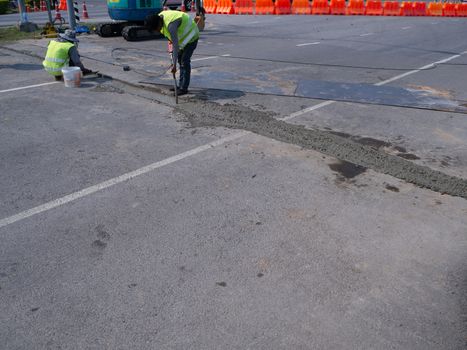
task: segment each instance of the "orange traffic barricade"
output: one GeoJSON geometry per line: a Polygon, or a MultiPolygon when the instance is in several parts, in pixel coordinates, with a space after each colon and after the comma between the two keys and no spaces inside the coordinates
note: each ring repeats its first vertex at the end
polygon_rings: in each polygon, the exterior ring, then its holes
{"type": "Polygon", "coordinates": [[[364,0],[349,0],[346,11],[347,16],[348,15],[364,15],[365,13],[365,7],[364,0]]]}
{"type": "Polygon", "coordinates": [[[400,10],[400,15],[403,16],[412,16],[414,15],[413,10],[413,4],[414,3],[405,1],[401,3],[400,10]]]}
{"type": "Polygon", "coordinates": [[[443,6],[443,16],[450,17],[452,17],[456,16],[456,8],[455,3],[444,3],[443,6]]]}
{"type": "Polygon", "coordinates": [[[217,7],[217,11],[216,9],[217,14],[232,14],[236,13],[234,11],[232,0],[218,0],[217,7]]]}
{"type": "Polygon", "coordinates": [[[273,14],[275,13],[275,9],[274,4],[272,0],[256,0],[256,14],[262,15],[273,14]]]}
{"type": "Polygon", "coordinates": [[[346,5],[345,0],[331,0],[330,3],[330,13],[333,15],[345,15],[346,13],[346,5]]]}
{"type": "Polygon", "coordinates": [[[303,14],[311,14],[311,9],[310,2],[307,0],[293,0],[292,4],[291,9],[292,14],[298,14],[296,15],[303,14]]]}
{"type": "Polygon", "coordinates": [[[66,11],[67,9],[67,4],[66,0],[60,0],[59,3],[59,10],[62,11],[66,11]]]}
{"type": "Polygon", "coordinates": [[[385,1],[383,5],[383,15],[386,16],[397,16],[400,14],[400,10],[399,3],[398,1],[385,1]]]}
{"type": "Polygon", "coordinates": [[[284,14],[291,14],[291,5],[290,0],[276,0],[275,3],[275,14],[279,14],[277,15],[284,14]]]}
{"type": "Polygon", "coordinates": [[[443,5],[442,3],[434,2],[430,2],[428,5],[427,11],[427,15],[432,16],[442,16],[443,14],[443,5]]]}
{"type": "Polygon", "coordinates": [[[329,14],[330,12],[330,7],[328,1],[329,0],[313,0],[312,3],[312,14],[319,14],[317,15],[324,14],[329,14]]]}
{"type": "Polygon", "coordinates": [[[426,7],[426,3],[424,2],[418,1],[420,2],[414,2],[413,5],[413,15],[416,16],[426,16],[427,14],[426,7]]]}
{"type": "Polygon", "coordinates": [[[368,15],[382,15],[383,13],[382,1],[380,0],[368,0],[366,4],[366,9],[365,14],[368,15]]]}
{"type": "Polygon", "coordinates": [[[459,17],[467,17],[467,3],[460,3],[456,4],[456,15],[459,17]]]}
{"type": "MultiPolygon", "coordinates": [[[[217,12],[217,1],[215,0],[204,0],[203,2],[203,6],[207,14],[216,14],[217,12]]],[[[60,0],[63,1],[65,0],[60,0]]]]}
{"type": "Polygon", "coordinates": [[[253,14],[253,4],[252,0],[236,0],[234,10],[235,10],[235,14],[240,14],[238,15],[245,14],[253,14]]]}

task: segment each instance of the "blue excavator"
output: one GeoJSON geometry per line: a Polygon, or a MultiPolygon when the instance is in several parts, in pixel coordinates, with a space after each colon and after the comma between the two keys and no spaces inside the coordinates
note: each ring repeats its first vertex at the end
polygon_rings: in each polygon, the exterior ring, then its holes
{"type": "Polygon", "coordinates": [[[177,9],[178,5],[183,5],[186,10],[190,10],[193,5],[197,8],[195,20],[200,28],[200,23],[204,28],[204,19],[205,13],[200,0],[184,0],[178,4],[172,0],[107,0],[108,11],[110,18],[115,21],[104,23],[100,23],[96,29],[97,34],[103,37],[121,36],[128,41],[135,41],[152,39],[161,37],[160,33],[149,32],[143,25],[145,17],[150,14],[159,13],[165,8],[177,9]]]}

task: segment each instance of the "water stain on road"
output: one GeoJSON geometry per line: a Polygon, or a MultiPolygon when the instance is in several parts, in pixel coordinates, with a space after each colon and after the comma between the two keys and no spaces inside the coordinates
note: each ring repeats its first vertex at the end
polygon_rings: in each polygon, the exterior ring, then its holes
{"type": "Polygon", "coordinates": [[[367,170],[367,168],[345,161],[340,161],[336,163],[334,163],[329,165],[330,169],[340,174],[343,178],[347,179],[351,179],[363,173],[367,170]]]}

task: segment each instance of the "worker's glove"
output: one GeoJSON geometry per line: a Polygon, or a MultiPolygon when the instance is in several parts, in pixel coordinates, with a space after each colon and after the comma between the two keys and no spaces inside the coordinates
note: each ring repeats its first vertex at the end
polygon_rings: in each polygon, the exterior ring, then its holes
{"type": "Polygon", "coordinates": [[[93,71],[88,69],[84,68],[83,73],[84,76],[89,75],[94,73],[93,71]]]}
{"type": "Polygon", "coordinates": [[[177,71],[177,66],[176,65],[172,65],[171,68],[171,73],[174,73],[174,75],[177,71]]]}

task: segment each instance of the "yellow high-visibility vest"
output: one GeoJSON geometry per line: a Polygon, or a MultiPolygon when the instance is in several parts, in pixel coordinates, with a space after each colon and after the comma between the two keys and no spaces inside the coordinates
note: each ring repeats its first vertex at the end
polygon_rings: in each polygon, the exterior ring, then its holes
{"type": "Polygon", "coordinates": [[[188,44],[195,41],[199,38],[199,31],[197,26],[195,22],[191,20],[190,16],[183,12],[177,11],[168,10],[160,12],[164,20],[163,26],[160,32],[172,42],[171,36],[168,30],[168,27],[170,23],[181,18],[182,21],[180,26],[178,27],[177,34],[179,42],[179,48],[182,49],[188,44]]]}
{"type": "Polygon", "coordinates": [[[47,53],[43,62],[42,62],[45,69],[49,74],[56,76],[62,75],[61,69],[65,66],[69,64],[69,49],[75,45],[70,42],[60,42],[53,40],[49,42],[47,53]]]}

